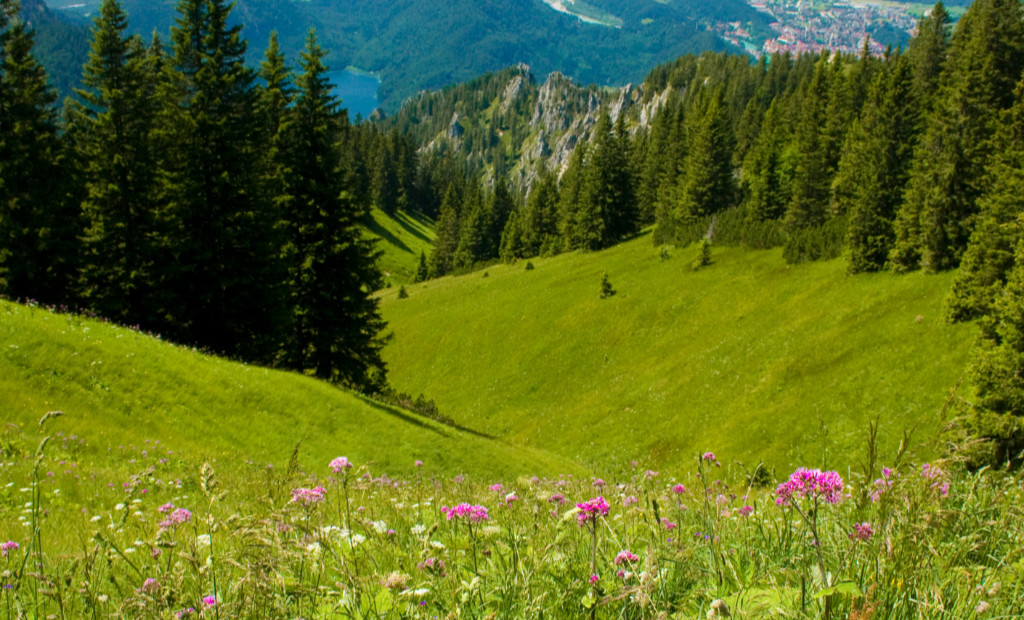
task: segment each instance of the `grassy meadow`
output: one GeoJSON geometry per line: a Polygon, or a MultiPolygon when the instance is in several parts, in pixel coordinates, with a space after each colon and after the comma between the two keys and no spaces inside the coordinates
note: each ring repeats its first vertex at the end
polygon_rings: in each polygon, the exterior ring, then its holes
{"type": "Polygon", "coordinates": [[[466,275],[438,279],[408,287],[409,298],[398,299],[395,291],[383,292],[383,310],[395,336],[384,352],[396,388],[433,397],[444,415],[482,432],[568,458],[599,471],[623,471],[634,458],[671,470],[707,446],[714,446],[727,461],[750,472],[762,460],[780,474],[802,464],[847,468],[856,460],[869,421],[880,420],[880,448],[893,453],[904,430],[915,429],[913,446],[927,456],[946,396],[964,371],[974,334],[972,325],[947,326],[941,315],[952,274],[875,274],[847,276],[843,260],[787,266],[779,252],[714,246],[712,266],[694,272],[697,247],[671,250],[665,260],[644,236],[602,252],[569,254],[512,265],[498,265],[466,275]],[[599,294],[601,274],[606,272],[616,294],[603,300],[599,294]]]}
{"type": "Polygon", "coordinates": [[[388,216],[378,209],[374,208],[365,224],[367,233],[379,239],[377,246],[382,253],[379,262],[386,286],[396,286],[411,283],[415,277],[421,252],[429,257],[432,250],[435,235],[433,222],[421,214],[399,211],[393,216],[388,216]]]}

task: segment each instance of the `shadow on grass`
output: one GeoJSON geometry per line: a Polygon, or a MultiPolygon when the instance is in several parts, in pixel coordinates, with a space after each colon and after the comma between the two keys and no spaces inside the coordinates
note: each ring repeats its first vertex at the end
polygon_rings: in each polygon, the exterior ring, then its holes
{"type": "Polygon", "coordinates": [[[427,243],[432,243],[430,239],[422,232],[421,228],[430,228],[433,223],[428,217],[418,212],[412,212],[398,211],[393,218],[406,231],[427,243]],[[419,227],[413,226],[414,221],[419,227]]]}
{"type": "Polygon", "coordinates": [[[371,215],[364,218],[364,223],[368,230],[388,243],[405,252],[412,254],[412,250],[402,241],[390,231],[381,226],[371,215]]]}
{"type": "Polygon", "coordinates": [[[451,437],[447,434],[425,421],[430,420],[439,425],[469,434],[483,439],[498,440],[495,436],[467,427],[454,423],[423,417],[398,407],[382,403],[364,395],[353,392],[354,396],[373,408],[409,423],[441,435],[445,437],[451,437]]]}

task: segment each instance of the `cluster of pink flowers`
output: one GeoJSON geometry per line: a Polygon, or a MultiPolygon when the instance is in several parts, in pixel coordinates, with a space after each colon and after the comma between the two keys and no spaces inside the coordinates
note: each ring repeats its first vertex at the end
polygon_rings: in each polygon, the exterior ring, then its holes
{"type": "Polygon", "coordinates": [[[634,496],[630,495],[623,498],[622,503],[624,507],[629,507],[638,503],[639,500],[634,496]]]}
{"type": "Polygon", "coordinates": [[[445,563],[440,558],[430,557],[416,565],[419,570],[443,576],[445,576],[445,563]]]}
{"type": "Polygon", "coordinates": [[[337,474],[352,468],[354,466],[347,457],[342,456],[334,459],[330,462],[329,466],[332,471],[337,474]]]}
{"type": "Polygon", "coordinates": [[[687,490],[685,486],[681,484],[678,484],[674,486],[673,485],[672,490],[675,494],[679,495],[683,494],[687,492],[687,490]]]}
{"type": "Polygon", "coordinates": [[[2,557],[7,557],[9,551],[17,551],[20,547],[18,543],[13,541],[8,541],[0,544],[0,554],[2,554],[2,557]]]}
{"type": "Polygon", "coordinates": [[[471,524],[489,520],[488,509],[481,505],[473,505],[466,503],[461,503],[456,506],[450,508],[445,506],[441,509],[449,521],[455,518],[468,518],[471,524]]]}
{"type": "Polygon", "coordinates": [[[582,526],[589,521],[596,521],[599,516],[607,515],[610,507],[607,501],[601,496],[575,505],[579,511],[577,515],[578,525],[582,526]]]}
{"type": "Polygon", "coordinates": [[[143,583],[141,588],[142,592],[149,594],[153,594],[159,591],[160,587],[159,583],[156,579],[152,578],[147,578],[143,583]]]}
{"type": "Polygon", "coordinates": [[[670,531],[676,528],[677,524],[671,521],[667,518],[663,517],[661,521],[662,526],[667,530],[670,531]]]}
{"type": "Polygon", "coordinates": [[[866,522],[862,523],[856,524],[853,527],[853,532],[850,533],[849,537],[854,540],[867,541],[872,537],[873,530],[870,524],[866,522]]]}
{"type": "Polygon", "coordinates": [[[292,490],[292,497],[291,502],[301,504],[307,507],[324,501],[326,491],[322,486],[318,486],[311,489],[303,488],[297,488],[292,490]]]}
{"type": "Polygon", "coordinates": [[[625,562],[637,562],[640,558],[628,550],[621,550],[615,557],[614,562],[615,565],[620,565],[625,562]]]}
{"type": "Polygon", "coordinates": [[[893,470],[887,467],[883,467],[882,478],[876,479],[873,484],[875,488],[871,495],[872,502],[878,502],[882,495],[892,487],[893,483],[892,476],[893,470]]]}
{"type": "Polygon", "coordinates": [[[602,488],[606,486],[606,482],[602,479],[598,478],[593,481],[593,486],[598,489],[602,488]]]}
{"type": "Polygon", "coordinates": [[[555,493],[548,498],[548,502],[552,503],[563,504],[566,502],[565,497],[559,493],[555,493]]]}
{"type": "Polygon", "coordinates": [[[494,492],[498,492],[502,491],[503,487],[504,486],[500,483],[496,483],[489,486],[489,490],[494,492]]]}
{"type": "Polygon", "coordinates": [[[748,517],[753,511],[753,507],[747,505],[738,509],[737,512],[741,517],[748,517]]]}
{"type": "Polygon", "coordinates": [[[782,506],[789,506],[792,498],[797,497],[823,498],[827,503],[836,504],[842,501],[843,481],[837,472],[831,471],[823,472],[817,469],[811,470],[804,468],[797,468],[787,481],[779,485],[776,490],[776,504],[782,506]]]}
{"type": "Polygon", "coordinates": [[[703,461],[715,461],[717,460],[713,452],[705,452],[701,457],[703,461]]]}
{"type": "Polygon", "coordinates": [[[217,605],[217,600],[215,596],[207,596],[202,599],[204,604],[208,607],[213,607],[217,605]]]}
{"type": "MultiPolygon", "coordinates": [[[[192,513],[188,510],[183,508],[179,508],[172,511],[165,520],[159,523],[159,526],[164,529],[168,529],[188,522],[192,518],[192,513]]],[[[162,510],[165,507],[161,507],[162,510]]]]}
{"type": "Polygon", "coordinates": [[[504,503],[506,507],[510,506],[513,503],[519,499],[515,492],[510,492],[505,496],[504,503]]]}

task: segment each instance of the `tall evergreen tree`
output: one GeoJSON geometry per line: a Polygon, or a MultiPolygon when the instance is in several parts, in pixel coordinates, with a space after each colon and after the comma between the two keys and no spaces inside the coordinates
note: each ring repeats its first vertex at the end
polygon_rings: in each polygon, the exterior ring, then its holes
{"type": "Polygon", "coordinates": [[[231,6],[223,0],[178,0],[176,24],[171,30],[172,54],[160,120],[162,195],[170,225],[164,271],[166,299],[163,309],[173,337],[254,361],[271,361],[279,346],[285,306],[280,284],[283,278],[275,203],[261,194],[262,131],[257,114],[253,72],[245,66],[246,42],[241,37],[240,26],[228,26],[231,6]]]}
{"type": "Polygon", "coordinates": [[[371,295],[381,282],[374,242],[364,237],[358,224],[361,210],[353,201],[338,143],[345,119],[336,99],[331,93],[323,51],[310,30],[300,62],[302,73],[296,78],[297,94],[291,113],[287,140],[291,200],[285,218],[290,240],[288,256],[290,303],[289,333],[285,349],[287,365],[313,375],[369,392],[385,385],[385,366],[380,356],[385,325],[379,313],[379,301],[371,295]]]}
{"type": "Polygon", "coordinates": [[[796,165],[792,182],[792,195],[785,219],[787,228],[791,231],[823,224],[826,214],[832,175],[829,165],[830,154],[827,138],[824,131],[829,97],[829,77],[832,73],[826,53],[822,53],[815,68],[813,76],[800,102],[801,113],[793,135],[796,158],[796,165]]]}
{"type": "Polygon", "coordinates": [[[679,183],[680,191],[675,220],[686,225],[700,218],[723,210],[733,204],[735,193],[733,180],[732,157],[733,141],[730,122],[723,104],[721,89],[717,89],[714,93],[708,93],[700,111],[690,116],[693,120],[688,136],[688,151],[679,183]]]}
{"type": "Polygon", "coordinates": [[[976,202],[987,182],[984,173],[993,152],[992,138],[1000,110],[1008,108],[1013,100],[1013,89],[1024,68],[1024,26],[1021,19],[1021,6],[1018,0],[977,0],[961,18],[952,40],[949,55],[941,76],[939,92],[924,135],[915,156],[914,166],[905,201],[897,222],[897,239],[891,259],[897,269],[913,269],[917,258],[926,269],[933,271],[957,267],[968,241],[977,207],[976,202]]]}
{"type": "Polygon", "coordinates": [[[460,225],[459,212],[461,196],[458,186],[453,180],[448,186],[441,202],[440,213],[436,222],[434,248],[430,258],[431,262],[430,275],[434,277],[444,276],[452,271],[455,266],[455,257],[460,241],[460,225]]]}
{"type": "Polygon", "coordinates": [[[566,244],[566,249],[576,249],[582,247],[582,237],[577,231],[578,212],[581,208],[584,166],[588,149],[586,142],[581,142],[576,146],[571,155],[567,166],[560,179],[558,211],[559,217],[559,231],[566,244]]]}
{"type": "Polygon", "coordinates": [[[951,30],[951,17],[940,0],[918,23],[917,34],[911,42],[907,52],[913,67],[914,84],[917,97],[924,110],[930,109],[939,85],[939,80],[948,50],[951,30]]]}
{"type": "Polygon", "coordinates": [[[788,137],[783,116],[782,105],[773,100],[764,116],[762,127],[754,144],[747,154],[743,168],[743,178],[746,189],[746,202],[748,218],[755,221],[778,220],[784,215],[790,198],[789,179],[785,169],[783,151],[788,141],[788,137]]]}
{"type": "Polygon", "coordinates": [[[878,270],[884,267],[893,241],[893,219],[901,202],[917,133],[919,108],[910,63],[904,55],[890,57],[871,85],[864,109],[850,132],[833,186],[834,212],[851,213],[848,233],[849,271],[853,273],[878,270]]]}
{"type": "Polygon", "coordinates": [[[94,25],[92,48],[83,73],[83,89],[77,92],[82,101],[70,109],[86,193],[82,208],[86,223],[83,263],[83,299],[93,309],[108,319],[150,327],[157,325],[155,284],[159,235],[157,212],[157,161],[153,136],[157,108],[155,59],[143,45],[139,35],[126,35],[128,20],[118,0],[104,0],[94,25]]]}
{"type": "Polygon", "coordinates": [[[947,317],[953,321],[969,320],[991,314],[993,306],[1002,295],[1005,284],[1014,265],[1016,247],[1023,236],[1019,220],[1024,210],[1022,199],[1024,195],[1024,79],[1018,84],[1016,103],[1004,116],[996,141],[996,156],[988,174],[991,182],[979,200],[978,224],[973,230],[970,241],[946,302],[947,317]]]}
{"type": "Polygon", "coordinates": [[[56,96],[48,84],[45,71],[33,55],[34,33],[19,16],[19,3],[15,0],[0,0],[0,294],[15,298],[32,298],[49,303],[64,303],[69,301],[78,259],[78,205],[64,199],[60,166],[63,155],[57,136],[57,121],[54,106],[56,96]]]}

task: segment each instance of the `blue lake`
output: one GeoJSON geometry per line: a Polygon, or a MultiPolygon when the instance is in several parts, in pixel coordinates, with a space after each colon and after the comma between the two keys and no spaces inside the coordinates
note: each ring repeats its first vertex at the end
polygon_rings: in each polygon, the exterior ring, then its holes
{"type": "Polygon", "coordinates": [[[365,120],[377,107],[377,91],[380,83],[377,77],[348,69],[336,71],[329,71],[328,76],[334,86],[333,94],[340,99],[342,107],[348,108],[350,121],[354,121],[357,114],[361,114],[365,120]]]}

